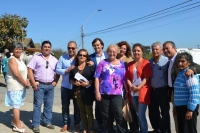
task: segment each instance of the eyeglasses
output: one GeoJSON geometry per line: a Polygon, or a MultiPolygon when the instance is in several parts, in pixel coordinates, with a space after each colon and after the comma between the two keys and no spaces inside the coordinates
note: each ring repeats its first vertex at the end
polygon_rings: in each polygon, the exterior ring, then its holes
{"type": "Polygon", "coordinates": [[[78,56],[80,56],[87,57],[87,55],[82,54],[78,54],[78,56]]]}
{"type": "Polygon", "coordinates": [[[68,47],[68,50],[72,49],[70,50],[75,50],[75,47],[68,47]]]}
{"type": "Polygon", "coordinates": [[[49,63],[50,62],[46,61],[46,70],[48,67],[49,63]]]}

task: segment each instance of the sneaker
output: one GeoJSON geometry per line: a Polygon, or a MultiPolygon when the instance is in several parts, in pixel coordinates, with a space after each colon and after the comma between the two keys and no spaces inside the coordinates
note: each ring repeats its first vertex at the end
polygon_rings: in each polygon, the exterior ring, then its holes
{"type": "Polygon", "coordinates": [[[40,131],[39,126],[35,127],[34,126],[33,131],[35,133],[40,133],[40,131]]]}
{"type": "Polygon", "coordinates": [[[55,127],[51,124],[47,124],[44,126],[50,129],[54,129],[55,127]]]}

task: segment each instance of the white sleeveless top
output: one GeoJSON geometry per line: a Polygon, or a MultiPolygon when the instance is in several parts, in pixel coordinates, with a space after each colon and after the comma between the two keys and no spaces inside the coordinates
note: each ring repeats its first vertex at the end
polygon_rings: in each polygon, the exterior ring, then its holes
{"type": "MultiPolygon", "coordinates": [[[[6,79],[7,79],[7,91],[15,91],[22,90],[24,89],[24,85],[18,81],[14,75],[13,74],[8,64],[6,79]]],[[[13,58],[15,59],[18,65],[18,70],[24,80],[26,81],[27,77],[27,68],[23,61],[22,60],[20,61],[13,56],[11,56],[10,59],[13,58]]]]}

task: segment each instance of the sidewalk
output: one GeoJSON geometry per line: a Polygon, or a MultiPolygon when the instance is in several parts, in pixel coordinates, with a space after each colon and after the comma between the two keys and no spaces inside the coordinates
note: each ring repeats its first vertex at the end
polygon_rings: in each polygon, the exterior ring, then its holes
{"type": "MultiPolygon", "coordinates": [[[[12,118],[12,111],[10,107],[6,107],[4,104],[4,97],[6,90],[6,88],[1,85],[4,85],[4,80],[1,76],[0,78],[0,133],[13,133],[12,129],[10,126],[10,125],[12,118]]],[[[61,108],[60,91],[60,81],[55,88],[55,92],[53,110],[53,115],[52,124],[55,125],[55,129],[53,130],[47,129],[46,127],[40,126],[40,133],[60,133],[60,130],[63,125],[62,120],[61,108]]],[[[28,89],[26,95],[25,105],[21,107],[21,120],[28,133],[32,133],[32,129],[31,122],[32,118],[33,102],[33,93],[32,89],[28,89]]],[[[70,132],[76,132],[73,127],[73,105],[71,100],[70,109],[70,116],[72,121],[71,123],[70,132]]],[[[171,125],[172,133],[175,133],[174,123],[172,117],[171,118],[171,125]]],[[[148,113],[148,109],[146,112],[148,124],[149,131],[153,130],[152,129],[150,123],[149,125],[148,113]]],[[[198,116],[198,121],[197,125],[200,125],[200,116],[198,116]]],[[[200,126],[198,126],[198,130],[200,133],[200,126]]],[[[172,113],[171,109],[170,112],[171,113],[172,113]]]]}

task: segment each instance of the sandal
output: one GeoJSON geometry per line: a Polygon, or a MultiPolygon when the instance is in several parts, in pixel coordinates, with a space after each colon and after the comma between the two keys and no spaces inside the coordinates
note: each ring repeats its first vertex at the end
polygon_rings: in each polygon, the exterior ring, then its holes
{"type": "MultiPolygon", "coordinates": [[[[11,127],[16,127],[14,123],[13,122],[12,120],[11,122],[11,127]]],[[[23,127],[22,123],[21,126],[23,127]]]]}
{"type": "Polygon", "coordinates": [[[23,133],[27,133],[25,129],[24,128],[20,129],[19,129],[15,126],[13,129],[14,132],[23,133]]]}

